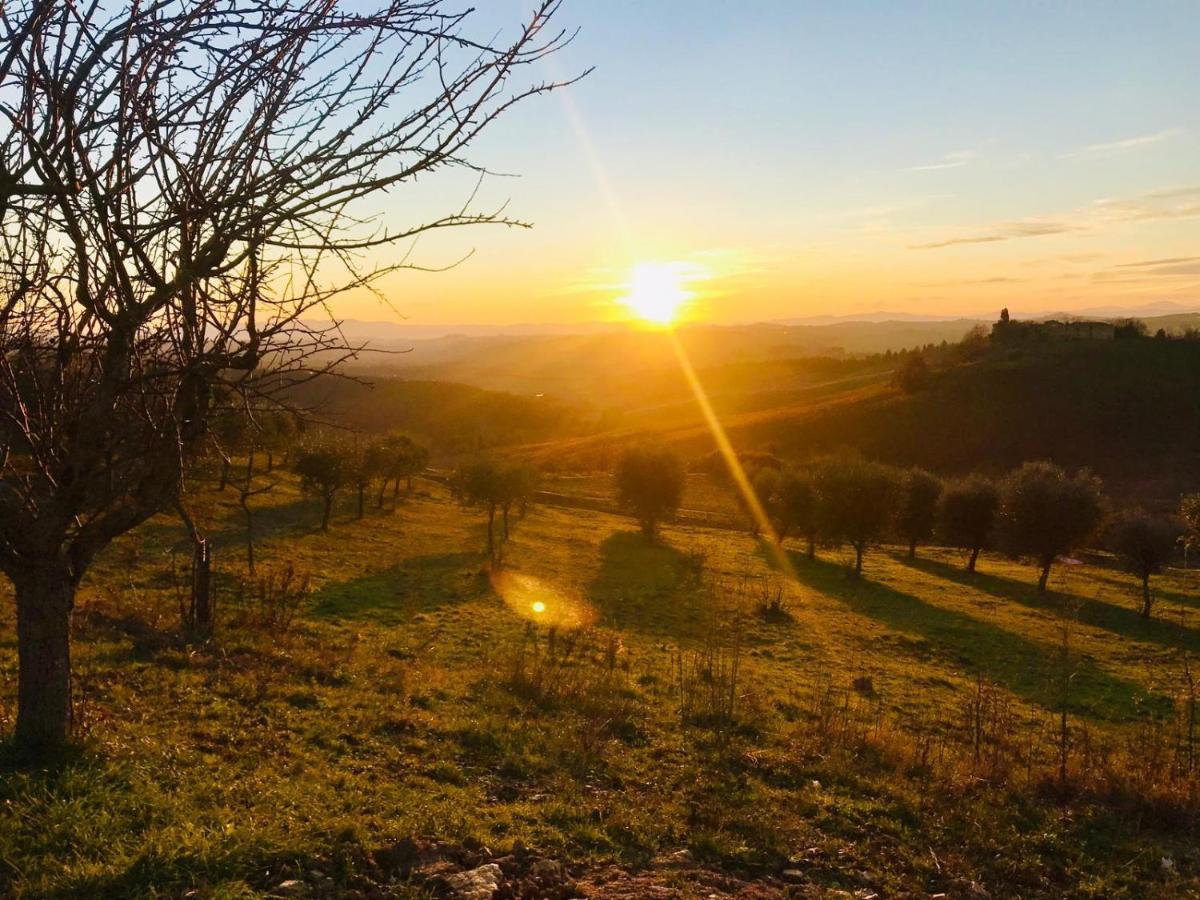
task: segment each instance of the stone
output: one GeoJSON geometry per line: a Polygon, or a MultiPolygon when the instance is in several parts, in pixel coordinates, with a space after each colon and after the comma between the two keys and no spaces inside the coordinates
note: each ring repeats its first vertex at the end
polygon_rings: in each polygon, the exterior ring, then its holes
{"type": "Polygon", "coordinates": [[[306,883],[298,879],[288,879],[277,885],[273,892],[274,896],[287,897],[292,897],[303,896],[307,891],[307,887],[306,883]]]}
{"type": "Polygon", "coordinates": [[[503,874],[500,866],[493,862],[473,869],[444,877],[444,882],[451,896],[457,900],[492,900],[503,881],[503,874]]]}

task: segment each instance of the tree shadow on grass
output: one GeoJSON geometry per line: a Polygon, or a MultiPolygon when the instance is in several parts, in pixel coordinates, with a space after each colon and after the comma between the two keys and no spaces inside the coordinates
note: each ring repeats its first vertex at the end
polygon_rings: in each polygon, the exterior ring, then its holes
{"type": "Polygon", "coordinates": [[[389,624],[405,622],[415,614],[494,595],[491,584],[478,553],[460,552],[411,558],[388,568],[353,579],[325,584],[314,595],[309,614],[324,619],[370,619],[389,624]]]}
{"type": "Polygon", "coordinates": [[[252,846],[225,853],[196,853],[180,849],[174,853],[149,850],[142,853],[123,871],[117,873],[83,877],[55,896],[93,900],[97,898],[125,898],[137,896],[157,896],[162,892],[169,895],[189,896],[189,889],[196,884],[218,884],[223,881],[234,880],[244,886],[243,877],[250,873],[261,889],[267,889],[270,882],[278,883],[284,876],[264,877],[267,872],[282,873],[296,867],[298,859],[305,858],[302,850],[266,852],[252,846]]]}
{"type": "MultiPolygon", "coordinates": [[[[1135,608],[1118,606],[1106,601],[1053,590],[1039,597],[1032,577],[1029,583],[985,572],[970,573],[940,561],[919,558],[915,560],[904,558],[903,563],[928,574],[983,591],[997,598],[1017,603],[1028,608],[1057,615],[1065,602],[1076,611],[1075,618],[1082,624],[1112,632],[1139,641],[1172,647],[1200,650],[1200,634],[1175,622],[1158,619],[1144,620],[1135,608]]],[[[1140,604],[1140,596],[1130,598],[1140,604]]]]}
{"type": "Polygon", "coordinates": [[[699,632],[702,627],[699,602],[701,595],[700,568],[696,560],[660,539],[651,543],[640,532],[616,531],[600,544],[600,569],[587,588],[588,599],[604,616],[610,626],[674,636],[699,632]]]}
{"type": "MultiPolygon", "coordinates": [[[[1161,576],[1154,576],[1151,580],[1151,591],[1156,606],[1161,600],[1192,609],[1200,610],[1200,592],[1191,593],[1173,590],[1161,587],[1161,576]]],[[[1092,576],[1098,580],[1115,588],[1126,591],[1129,595],[1131,603],[1140,606],[1141,600],[1141,590],[1139,585],[1127,580],[1123,580],[1112,575],[1092,572],[1092,576]]]]}
{"type": "MultiPolygon", "coordinates": [[[[844,567],[821,560],[810,560],[795,552],[790,554],[799,583],[840,602],[858,614],[870,617],[897,631],[917,635],[943,649],[957,667],[971,673],[979,673],[1030,702],[1051,710],[1059,708],[1061,675],[1057,663],[1057,646],[1036,642],[959,611],[942,608],[881,583],[849,577],[844,567]]],[[[1132,717],[1139,708],[1139,699],[1168,708],[1169,699],[1148,694],[1141,686],[1106,672],[1090,658],[1079,659],[1072,683],[1072,706],[1075,712],[1099,718],[1118,720],[1132,717]]]]}

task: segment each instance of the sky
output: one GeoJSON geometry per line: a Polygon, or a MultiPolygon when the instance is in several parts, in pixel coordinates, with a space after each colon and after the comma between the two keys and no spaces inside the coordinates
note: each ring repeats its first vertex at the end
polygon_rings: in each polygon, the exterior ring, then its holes
{"type": "MultiPolygon", "coordinates": [[[[789,0],[564,0],[559,24],[580,30],[574,43],[544,65],[547,79],[595,70],[575,86],[517,107],[481,138],[472,159],[511,176],[487,179],[476,200],[481,210],[508,201],[508,213],[534,224],[532,230],[481,227],[421,239],[412,260],[435,267],[472,254],[449,273],[396,272],[379,285],[387,304],[365,294],[342,298],[335,312],[351,318],[429,324],[587,323],[625,318],[631,272],[655,264],[676,275],[689,296],[683,318],[724,323],[883,312],[945,315],[1143,305],[1171,301],[1200,309],[1200,4],[1193,2],[796,2],[789,0]]],[[[448,176],[409,201],[402,190],[387,197],[385,219],[398,225],[433,201],[457,210],[471,186],[448,176]]],[[[528,1],[484,0],[474,19],[479,35],[510,34],[532,6],[528,1]]]]}

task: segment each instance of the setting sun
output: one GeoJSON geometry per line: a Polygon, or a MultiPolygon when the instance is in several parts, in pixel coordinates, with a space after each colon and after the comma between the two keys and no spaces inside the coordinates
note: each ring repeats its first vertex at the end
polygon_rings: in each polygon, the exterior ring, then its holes
{"type": "Polygon", "coordinates": [[[677,319],[682,307],[696,295],[685,286],[690,282],[701,279],[705,275],[684,263],[671,262],[667,263],[643,263],[634,267],[628,284],[627,293],[618,300],[639,318],[648,322],[660,325],[668,325],[677,319]]]}

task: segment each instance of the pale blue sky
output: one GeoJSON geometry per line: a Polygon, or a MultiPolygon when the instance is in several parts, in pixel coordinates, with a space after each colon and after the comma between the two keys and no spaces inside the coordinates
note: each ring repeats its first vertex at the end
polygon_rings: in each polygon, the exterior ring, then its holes
{"type": "MultiPolygon", "coordinates": [[[[464,233],[422,246],[430,261],[471,245],[476,256],[449,276],[405,276],[387,286],[398,307],[416,321],[563,321],[611,318],[614,287],[631,264],[647,260],[698,260],[711,271],[695,314],[725,321],[882,309],[971,313],[1003,301],[1016,308],[1075,308],[1114,302],[1200,299],[1200,271],[1164,273],[1126,264],[1200,254],[1200,3],[834,3],[566,0],[560,21],[582,30],[546,75],[596,66],[595,72],[563,97],[542,98],[519,109],[478,144],[477,160],[522,177],[487,184],[484,199],[512,198],[512,211],[537,223],[534,231],[464,233]]],[[[477,15],[481,34],[511,23],[529,3],[489,0],[477,15]]]]}

